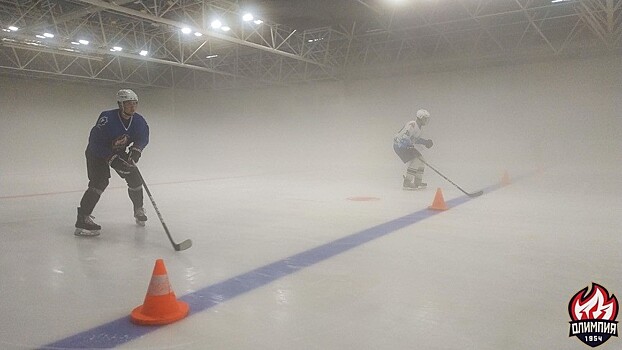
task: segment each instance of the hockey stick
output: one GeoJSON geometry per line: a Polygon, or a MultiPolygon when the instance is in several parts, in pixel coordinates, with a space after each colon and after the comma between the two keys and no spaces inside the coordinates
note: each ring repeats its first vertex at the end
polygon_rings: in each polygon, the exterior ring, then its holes
{"type": "Polygon", "coordinates": [[[483,190],[478,191],[473,193],[469,193],[464,190],[463,189],[448,178],[420,157],[419,158],[425,165],[429,167],[439,175],[452,184],[465,194],[470,197],[477,197],[483,194],[483,190]]]}
{"type": "Polygon", "coordinates": [[[148,188],[146,183],[136,164],[132,161],[136,171],[140,178],[143,186],[144,187],[153,206],[166,233],[171,243],[176,251],[186,250],[192,246],[192,242],[189,238],[180,243],[175,243],[172,238],[170,233],[155,202],[149,189],[148,188]]]}

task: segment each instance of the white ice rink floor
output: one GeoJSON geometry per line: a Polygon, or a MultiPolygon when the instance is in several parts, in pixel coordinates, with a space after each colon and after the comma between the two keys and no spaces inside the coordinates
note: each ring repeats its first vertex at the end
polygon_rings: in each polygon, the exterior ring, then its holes
{"type": "MultiPolygon", "coordinates": [[[[542,172],[510,173],[512,184],[499,186],[503,169],[485,175],[450,171],[454,181],[469,191],[485,189],[484,195],[472,200],[428,169],[425,175],[430,187],[425,191],[402,192],[400,171],[341,171],[328,174],[318,171],[209,177],[186,181],[151,183],[150,188],[175,241],[191,238],[195,244],[188,251],[174,252],[146,195],[145,205],[149,219],[146,227],[136,227],[130,213],[130,202],[122,182],[115,178],[94,211],[95,221],[103,226],[101,237],[83,238],[72,235],[76,207],[85,188],[58,184],[57,191],[40,193],[13,187],[0,196],[0,349],[67,348],[180,349],[585,349],[589,347],[570,335],[568,307],[572,295],[596,282],[617,296],[622,295],[622,181],[619,169],[598,170],[592,166],[579,175],[574,168],[550,168],[542,172]],[[160,327],[133,326],[128,313],[143,302],[156,258],[164,260],[174,292],[191,306],[190,316],[176,323],[160,327]],[[439,213],[428,210],[437,188],[441,187],[449,210],[439,213]],[[370,201],[352,201],[347,198],[364,196],[378,198],[370,201]]],[[[599,349],[622,349],[622,340],[614,336],[599,349]]]]}

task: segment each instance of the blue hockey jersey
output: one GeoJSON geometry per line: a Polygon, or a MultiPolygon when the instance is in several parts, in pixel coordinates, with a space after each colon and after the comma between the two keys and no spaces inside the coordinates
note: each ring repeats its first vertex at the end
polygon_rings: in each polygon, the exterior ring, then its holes
{"type": "Polygon", "coordinates": [[[100,115],[95,126],[91,129],[87,151],[97,157],[109,159],[113,154],[120,154],[126,151],[127,147],[131,145],[138,148],[142,151],[147,145],[149,141],[149,128],[145,118],[136,112],[127,122],[127,126],[125,126],[120,115],[119,108],[113,110],[103,111],[100,115]]]}

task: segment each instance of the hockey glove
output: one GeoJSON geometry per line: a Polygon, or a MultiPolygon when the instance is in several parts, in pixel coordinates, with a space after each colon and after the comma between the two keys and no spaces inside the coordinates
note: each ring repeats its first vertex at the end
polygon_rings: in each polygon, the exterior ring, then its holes
{"type": "Polygon", "coordinates": [[[424,143],[423,143],[425,147],[429,149],[430,148],[433,146],[433,141],[430,139],[426,140],[425,139],[424,143]]]}
{"type": "Polygon", "coordinates": [[[121,158],[118,154],[114,154],[109,160],[109,165],[116,171],[121,175],[123,176],[127,175],[131,173],[134,167],[125,160],[121,158]]]}
{"type": "Polygon", "coordinates": [[[138,163],[139,160],[141,156],[141,151],[139,148],[132,146],[130,149],[129,155],[129,159],[134,162],[132,163],[138,163]]]}

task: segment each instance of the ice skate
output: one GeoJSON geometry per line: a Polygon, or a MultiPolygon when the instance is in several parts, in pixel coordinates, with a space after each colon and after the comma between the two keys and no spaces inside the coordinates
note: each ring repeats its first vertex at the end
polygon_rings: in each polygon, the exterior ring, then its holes
{"type": "Polygon", "coordinates": [[[419,182],[415,180],[416,181],[411,181],[405,176],[403,176],[403,190],[407,190],[411,191],[416,190],[422,190],[426,188],[427,187],[427,183],[419,182]]]}
{"type": "Polygon", "coordinates": [[[414,182],[409,180],[406,176],[403,176],[403,190],[416,190],[417,188],[414,184],[414,182]]]}
{"type": "Polygon", "coordinates": [[[144,208],[142,207],[138,208],[135,208],[134,211],[134,215],[136,222],[139,226],[145,226],[145,222],[147,221],[147,217],[146,217],[144,208]]]}
{"type": "Polygon", "coordinates": [[[419,182],[415,181],[415,184],[414,184],[417,190],[422,190],[426,188],[427,188],[427,183],[421,182],[419,182]]]}
{"type": "Polygon", "coordinates": [[[101,226],[97,224],[93,221],[94,217],[90,215],[85,215],[80,213],[80,209],[78,209],[77,222],[76,220],[74,235],[79,236],[97,236],[100,234],[101,226]]]}

